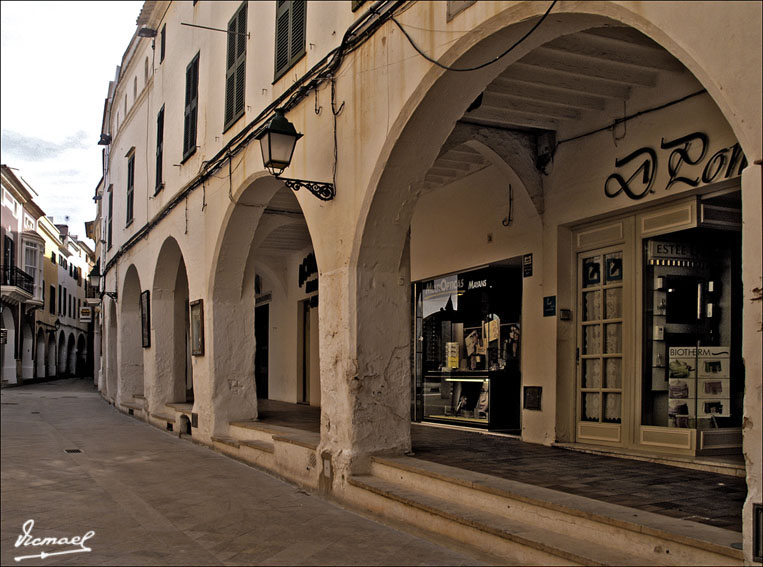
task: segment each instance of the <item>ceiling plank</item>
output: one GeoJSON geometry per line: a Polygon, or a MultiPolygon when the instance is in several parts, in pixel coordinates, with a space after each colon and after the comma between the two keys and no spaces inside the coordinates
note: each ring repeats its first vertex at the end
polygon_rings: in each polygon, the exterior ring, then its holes
{"type": "Polygon", "coordinates": [[[504,109],[482,108],[475,112],[468,113],[464,116],[472,123],[488,126],[506,127],[513,126],[536,129],[553,130],[555,131],[559,129],[559,119],[554,119],[550,117],[534,114],[530,114],[504,109]]]}
{"type": "Polygon", "coordinates": [[[486,93],[484,97],[482,106],[474,111],[465,115],[470,116],[479,115],[481,111],[490,109],[495,110],[503,110],[535,114],[542,116],[564,119],[578,120],[581,116],[581,111],[572,107],[553,104],[540,100],[493,93],[486,93]]]}
{"type": "Polygon", "coordinates": [[[593,34],[578,33],[560,37],[542,46],[547,49],[581,55],[601,60],[672,72],[684,72],[685,68],[682,64],[664,50],[657,47],[640,45],[593,34]]]}
{"type": "Polygon", "coordinates": [[[575,108],[590,110],[605,110],[606,98],[584,93],[562,89],[544,85],[539,85],[502,77],[499,77],[488,86],[486,92],[517,96],[556,103],[575,108]]]}
{"type": "Polygon", "coordinates": [[[614,83],[610,81],[557,70],[541,68],[518,62],[510,66],[501,76],[502,78],[519,80],[535,84],[567,89],[578,92],[587,93],[610,99],[625,99],[629,97],[631,87],[627,85],[614,83]]]}
{"type": "Polygon", "coordinates": [[[520,62],[545,69],[551,69],[607,80],[614,82],[651,87],[655,86],[657,81],[657,72],[649,71],[635,66],[622,64],[610,61],[605,62],[599,59],[553,50],[540,46],[520,60],[520,62]]]}

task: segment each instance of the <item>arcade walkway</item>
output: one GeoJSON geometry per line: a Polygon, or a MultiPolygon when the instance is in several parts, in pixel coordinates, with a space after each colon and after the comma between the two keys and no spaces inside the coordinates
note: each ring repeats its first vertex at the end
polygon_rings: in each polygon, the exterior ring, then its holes
{"type": "MultiPolygon", "coordinates": [[[[741,513],[746,495],[743,460],[723,457],[705,461],[718,463],[729,473],[742,474],[737,476],[602,455],[524,443],[515,438],[459,429],[413,424],[412,429],[413,454],[416,458],[616,504],[740,532],[740,542],[742,527],[741,513]]],[[[317,408],[264,400],[259,418],[263,422],[317,432],[319,428],[320,412],[317,408]]]]}

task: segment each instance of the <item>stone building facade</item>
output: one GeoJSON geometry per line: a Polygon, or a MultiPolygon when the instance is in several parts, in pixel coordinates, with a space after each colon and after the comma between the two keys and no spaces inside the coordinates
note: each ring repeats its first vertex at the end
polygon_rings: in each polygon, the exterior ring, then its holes
{"type": "Polygon", "coordinates": [[[102,343],[99,389],[110,402],[163,428],[179,428],[216,447],[247,439],[235,425],[258,417],[258,398],[320,406],[322,431],[316,446],[277,445],[273,455],[250,459],[307,486],[346,496],[351,475],[369,470],[371,455],[409,452],[411,419],[511,432],[528,442],[662,458],[677,454],[690,461],[732,453],[746,466],[745,555],[752,561],[752,514],[761,497],[761,36],[759,3],[582,2],[147,2],[109,90],[103,119],[104,177],[96,196],[99,203],[102,343]],[[259,139],[277,107],[302,135],[286,172],[277,178],[264,167],[259,139]]]}
{"type": "Polygon", "coordinates": [[[88,353],[92,351],[88,346],[89,324],[80,320],[80,307],[84,304],[87,278],[91,268],[93,252],[88,245],[69,233],[69,225],[56,223],[33,201],[37,193],[17,176],[10,167],[3,165],[3,288],[3,325],[6,341],[3,345],[3,384],[16,384],[43,378],[91,375],[93,367],[87,365],[88,353]]]}

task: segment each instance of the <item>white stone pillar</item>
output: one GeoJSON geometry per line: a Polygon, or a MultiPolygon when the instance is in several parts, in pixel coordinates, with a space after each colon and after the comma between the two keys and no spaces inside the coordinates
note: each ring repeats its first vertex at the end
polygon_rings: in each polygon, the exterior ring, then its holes
{"type": "Polygon", "coordinates": [[[761,410],[763,406],[763,388],[761,354],[763,350],[763,318],[762,314],[763,294],[763,269],[761,254],[763,206],[761,182],[761,161],[746,167],[742,175],[742,211],[743,217],[742,240],[743,318],[743,341],[742,352],[745,370],[744,417],[743,426],[743,448],[746,465],[747,497],[743,509],[743,532],[745,564],[753,565],[753,524],[752,520],[753,504],[763,502],[763,448],[761,440],[763,429],[761,410]]]}

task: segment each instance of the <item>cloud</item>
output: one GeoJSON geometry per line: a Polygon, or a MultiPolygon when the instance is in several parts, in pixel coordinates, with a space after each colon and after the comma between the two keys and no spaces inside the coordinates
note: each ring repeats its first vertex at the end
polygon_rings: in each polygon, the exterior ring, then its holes
{"type": "Polygon", "coordinates": [[[11,130],[2,130],[0,142],[3,152],[26,160],[35,161],[59,158],[67,150],[78,150],[91,148],[93,144],[86,141],[88,137],[85,131],[81,130],[65,139],[61,144],[35,137],[27,136],[11,130]]]}

